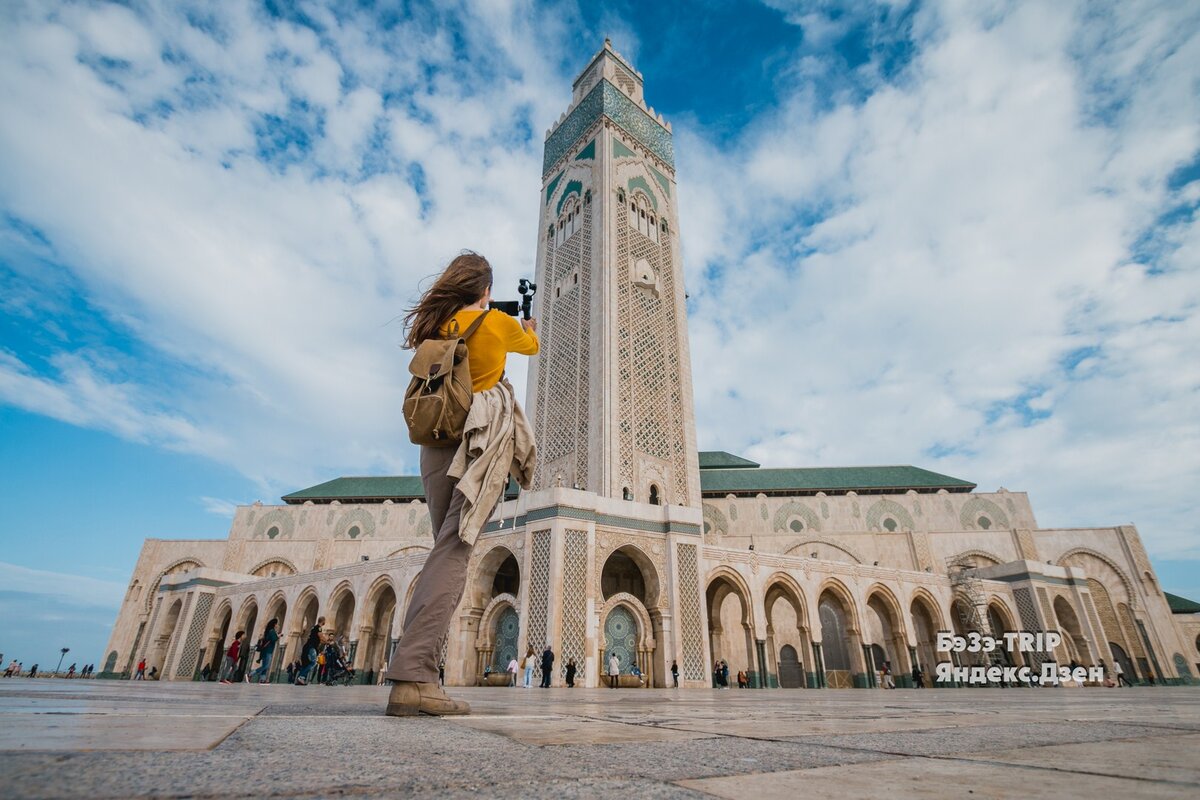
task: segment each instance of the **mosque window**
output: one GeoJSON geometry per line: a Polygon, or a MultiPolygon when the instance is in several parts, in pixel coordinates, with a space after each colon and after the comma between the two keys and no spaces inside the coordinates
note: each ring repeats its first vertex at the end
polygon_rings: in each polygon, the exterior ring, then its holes
{"type": "Polygon", "coordinates": [[[651,484],[649,492],[649,503],[655,505],[660,505],[661,503],[659,492],[657,485],[651,484]]]}
{"type": "Polygon", "coordinates": [[[978,526],[986,531],[991,528],[992,522],[988,517],[984,516],[980,516],[977,521],[978,526]]]}
{"type": "Polygon", "coordinates": [[[622,488],[622,495],[624,500],[631,501],[633,500],[633,496],[631,490],[627,487],[622,488]]]}
{"type": "Polygon", "coordinates": [[[897,529],[898,525],[895,519],[891,517],[886,517],[882,523],[884,528],[888,530],[889,532],[893,532],[897,529]]]}
{"type": "Polygon", "coordinates": [[[643,235],[655,242],[659,241],[657,218],[649,198],[640,191],[630,197],[629,204],[629,224],[643,235]]]}
{"type": "Polygon", "coordinates": [[[789,524],[790,529],[795,532],[799,532],[803,531],[804,527],[802,520],[794,519],[789,524]]]}
{"type": "Polygon", "coordinates": [[[581,226],[581,205],[579,197],[575,195],[564,204],[563,212],[558,221],[557,226],[558,231],[556,245],[560,245],[572,237],[581,226]]]}
{"type": "Polygon", "coordinates": [[[356,524],[348,530],[347,535],[352,539],[356,539],[361,533],[361,529],[356,524]]]}
{"type": "Polygon", "coordinates": [[[273,539],[277,537],[280,533],[280,529],[276,526],[272,526],[267,530],[266,534],[269,539],[273,539]]]}

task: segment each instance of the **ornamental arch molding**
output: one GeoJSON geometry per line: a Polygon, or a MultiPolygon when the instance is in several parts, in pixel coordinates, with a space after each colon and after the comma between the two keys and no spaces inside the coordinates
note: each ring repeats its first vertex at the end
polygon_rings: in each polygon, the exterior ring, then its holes
{"type": "Polygon", "coordinates": [[[938,630],[946,630],[946,617],[938,600],[925,588],[919,587],[913,591],[909,599],[908,608],[909,614],[914,605],[919,604],[923,607],[926,613],[930,616],[931,620],[938,630]]]}
{"type": "MultiPolygon", "coordinates": [[[[1133,584],[1125,572],[1113,559],[1093,549],[1080,547],[1076,547],[1066,552],[1055,561],[1058,566],[1073,566],[1067,563],[1069,559],[1079,556],[1091,557],[1102,563],[1113,571],[1122,583],[1127,598],[1132,600],[1137,596],[1132,590],[1133,584]]],[[[1097,578],[1099,577],[1090,573],[1085,566],[1079,567],[1089,573],[1088,577],[1097,578]]]]}
{"type": "Polygon", "coordinates": [[[960,552],[948,559],[947,563],[958,563],[965,559],[972,561],[975,568],[997,565],[1007,563],[1004,559],[988,551],[980,549],[971,549],[960,552]],[[977,562],[981,559],[989,563],[981,564],[977,562]]]}
{"type": "Polygon", "coordinates": [[[821,597],[828,591],[842,603],[847,617],[847,632],[856,635],[861,633],[861,620],[859,604],[855,598],[853,593],[846,584],[837,578],[830,577],[825,579],[818,588],[815,594],[819,606],[821,597]]]}
{"type": "Polygon", "coordinates": [[[156,595],[163,579],[169,575],[181,572],[180,567],[187,566],[202,568],[207,566],[203,561],[195,557],[186,557],[173,561],[161,570],[158,576],[145,596],[144,605],[144,612],[149,613],[156,595]]]}
{"type": "Polygon", "coordinates": [[[513,594],[503,593],[492,598],[482,612],[478,628],[475,647],[480,648],[494,647],[495,643],[495,625],[500,616],[509,608],[520,614],[518,600],[513,594]]]}
{"type": "MultiPolygon", "coordinates": [[[[599,608],[599,616],[602,628],[610,613],[619,606],[627,608],[633,615],[639,627],[638,645],[640,649],[653,649],[656,643],[653,637],[654,628],[649,612],[639,599],[628,593],[619,593],[611,596],[602,603],[599,608]]],[[[603,640],[599,646],[604,647],[603,640]]]]}
{"type": "MultiPolygon", "coordinates": [[[[269,565],[277,563],[291,570],[291,575],[296,575],[299,571],[294,562],[287,558],[279,556],[275,556],[261,560],[245,574],[255,575],[260,570],[269,565]]],[[[269,576],[259,576],[262,577],[271,577],[269,576]]]]}
{"type": "Polygon", "coordinates": [[[774,625],[771,616],[772,609],[778,600],[783,599],[791,604],[796,615],[798,627],[807,632],[810,628],[810,623],[808,615],[808,606],[802,588],[796,579],[784,572],[775,572],[763,583],[766,588],[764,594],[763,607],[768,627],[773,629],[774,625]]]}
{"type": "Polygon", "coordinates": [[[835,540],[829,537],[818,537],[810,538],[788,548],[785,555],[798,556],[806,558],[811,557],[811,551],[804,549],[815,544],[827,546],[843,553],[854,561],[855,565],[864,563],[864,558],[849,545],[835,540]]]}

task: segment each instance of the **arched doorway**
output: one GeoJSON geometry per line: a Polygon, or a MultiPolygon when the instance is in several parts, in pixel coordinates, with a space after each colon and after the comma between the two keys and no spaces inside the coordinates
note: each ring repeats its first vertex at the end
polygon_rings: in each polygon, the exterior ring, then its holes
{"type": "Polygon", "coordinates": [[[783,645],[780,650],[778,671],[780,688],[801,688],[805,685],[803,668],[799,660],[797,649],[790,645],[783,645]]]}
{"type": "Polygon", "coordinates": [[[239,654],[239,663],[237,671],[231,680],[242,681],[246,673],[253,668],[253,660],[256,656],[254,646],[257,639],[258,607],[257,601],[251,596],[244,604],[238,617],[240,621],[235,630],[244,631],[239,654]]]}
{"type": "MultiPolygon", "coordinates": [[[[626,545],[612,551],[605,560],[601,575],[601,593],[606,603],[599,623],[606,636],[610,622],[622,630],[629,629],[629,620],[620,615],[612,617],[614,611],[622,604],[609,602],[615,599],[622,599],[633,618],[636,645],[627,662],[622,655],[621,672],[628,672],[635,661],[648,686],[664,686],[665,666],[662,662],[662,649],[656,646],[661,636],[661,616],[657,606],[660,591],[658,574],[652,562],[646,554],[633,545],[626,545]]],[[[600,674],[607,671],[609,651],[605,648],[599,650],[597,662],[600,674]]]]}
{"type": "Polygon", "coordinates": [[[368,617],[360,632],[358,643],[358,651],[364,655],[359,661],[362,673],[359,677],[363,682],[374,683],[381,672],[385,670],[391,653],[391,635],[397,604],[397,596],[389,580],[382,579],[367,594],[368,617]]]}
{"type": "MultiPolygon", "coordinates": [[[[767,617],[767,650],[774,662],[775,682],[781,688],[805,688],[807,684],[803,663],[811,652],[811,641],[808,629],[807,616],[798,586],[785,576],[771,581],[765,594],[764,607],[767,617]]],[[[772,684],[768,675],[768,685],[772,684]]]]}
{"type": "Polygon", "coordinates": [[[1002,639],[1006,633],[1016,632],[1007,609],[998,600],[988,604],[987,615],[987,621],[990,635],[997,640],[998,645],[991,655],[991,663],[1002,666],[1018,666],[1022,664],[1022,657],[1020,651],[1015,648],[1011,649],[1003,644],[1002,639]]]}
{"type": "Polygon", "coordinates": [[[937,607],[929,596],[919,593],[913,600],[910,607],[910,617],[912,621],[916,664],[924,675],[925,686],[932,686],[939,658],[936,649],[936,632],[943,629],[937,607]]]}
{"type": "Polygon", "coordinates": [[[752,674],[756,686],[758,677],[754,661],[754,648],[751,611],[747,590],[735,573],[723,572],[710,580],[706,593],[709,624],[710,653],[714,670],[721,661],[728,665],[731,683],[736,673],[742,670],[752,674]]]}
{"type": "Polygon", "coordinates": [[[314,588],[310,586],[303,591],[297,601],[288,628],[287,644],[288,662],[293,663],[299,662],[302,658],[302,648],[308,637],[309,632],[320,615],[319,601],[314,588]]]}
{"type": "Polygon", "coordinates": [[[218,610],[216,617],[218,623],[209,639],[208,645],[209,649],[207,661],[209,665],[209,682],[218,680],[224,659],[224,653],[227,646],[226,642],[230,639],[230,628],[232,624],[233,613],[232,608],[227,601],[218,610]]]}
{"type": "Polygon", "coordinates": [[[356,601],[352,589],[348,586],[343,586],[335,591],[330,603],[331,612],[329,616],[332,637],[346,650],[349,656],[348,660],[353,666],[354,656],[351,646],[353,633],[351,629],[353,623],[356,601]]]}
{"type": "Polygon", "coordinates": [[[866,608],[865,634],[869,647],[863,653],[871,658],[867,665],[868,675],[874,686],[882,685],[882,672],[886,664],[897,685],[903,686],[909,683],[910,664],[906,637],[898,604],[893,596],[885,589],[879,588],[869,592],[866,608]]]}
{"type": "Polygon", "coordinates": [[[173,601],[155,639],[151,654],[147,661],[147,674],[151,667],[157,667],[160,679],[167,679],[165,667],[165,661],[170,643],[178,625],[179,617],[181,613],[183,600],[180,598],[173,601]]]}
{"type": "Polygon", "coordinates": [[[272,656],[272,663],[268,672],[268,681],[274,682],[286,662],[288,648],[286,639],[284,635],[287,615],[287,602],[283,592],[279,592],[268,601],[261,632],[266,632],[266,626],[272,619],[276,620],[275,632],[280,637],[272,656]]]}
{"type": "Polygon", "coordinates": [[[861,675],[860,681],[865,682],[866,678],[862,660],[861,638],[855,626],[852,607],[846,597],[831,588],[821,593],[818,602],[818,614],[821,626],[820,650],[824,676],[824,685],[830,688],[854,688],[856,675],[861,675]]]}
{"type": "Polygon", "coordinates": [[[1109,642],[1109,646],[1112,657],[1115,662],[1120,664],[1124,672],[1125,679],[1131,682],[1137,680],[1137,674],[1134,668],[1133,662],[1126,651],[1118,644],[1114,642],[1109,642]]]}
{"type": "Polygon", "coordinates": [[[1077,663],[1084,666],[1091,665],[1093,661],[1088,643],[1083,633],[1077,616],[1070,602],[1059,594],[1054,600],[1053,606],[1063,638],[1063,645],[1068,661],[1073,659],[1077,663]]]}

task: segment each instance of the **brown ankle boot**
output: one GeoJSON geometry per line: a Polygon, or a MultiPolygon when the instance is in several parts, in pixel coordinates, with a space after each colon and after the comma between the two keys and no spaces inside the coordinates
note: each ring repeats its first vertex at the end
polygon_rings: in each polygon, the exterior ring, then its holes
{"type": "Polygon", "coordinates": [[[470,707],[466,702],[454,700],[447,696],[436,683],[428,683],[404,681],[393,684],[386,710],[386,715],[397,716],[410,716],[420,714],[435,716],[466,715],[470,713],[470,707]]]}

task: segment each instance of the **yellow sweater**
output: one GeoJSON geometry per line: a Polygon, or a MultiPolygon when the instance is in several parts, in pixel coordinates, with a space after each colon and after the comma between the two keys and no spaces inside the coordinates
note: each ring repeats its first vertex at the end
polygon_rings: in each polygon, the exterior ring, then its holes
{"type": "MultiPolygon", "coordinates": [[[[536,355],[539,351],[539,343],[535,333],[525,331],[516,319],[498,310],[492,310],[480,327],[468,341],[468,345],[473,389],[476,393],[488,390],[497,384],[504,372],[507,353],[512,352],[525,355],[536,355]]],[[[460,332],[464,333],[483,311],[473,309],[460,311],[451,319],[458,322],[460,332]]],[[[453,323],[448,323],[443,328],[442,335],[447,335],[453,323]]]]}

